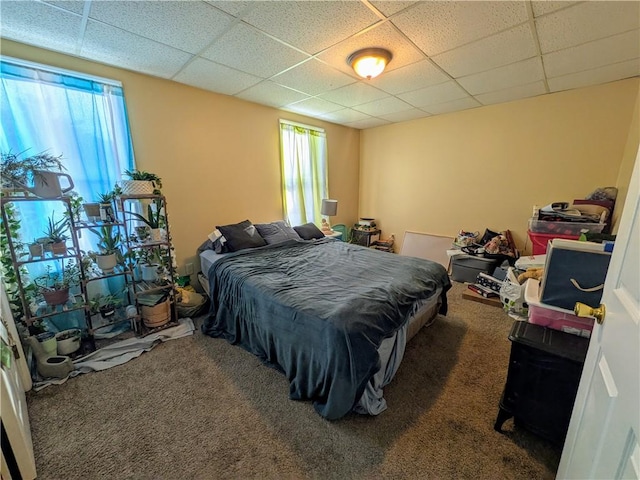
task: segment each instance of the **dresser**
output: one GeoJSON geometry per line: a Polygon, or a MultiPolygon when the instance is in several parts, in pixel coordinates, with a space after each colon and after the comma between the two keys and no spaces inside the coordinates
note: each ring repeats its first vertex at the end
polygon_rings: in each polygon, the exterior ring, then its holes
{"type": "Polygon", "coordinates": [[[510,332],[511,350],[507,377],[494,427],[496,431],[501,432],[503,423],[513,416],[515,425],[526,429],[560,446],[564,443],[589,343],[589,339],[523,321],[515,321],[510,332]]]}

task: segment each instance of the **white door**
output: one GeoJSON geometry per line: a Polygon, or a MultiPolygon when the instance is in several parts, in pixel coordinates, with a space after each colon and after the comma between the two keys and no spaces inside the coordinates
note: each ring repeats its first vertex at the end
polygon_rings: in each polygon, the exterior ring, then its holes
{"type": "Polygon", "coordinates": [[[619,226],[618,233],[605,284],[602,301],[606,308],[606,314],[602,325],[595,323],[557,475],[558,479],[640,479],[640,171],[640,154],[639,150],[619,226]]]}
{"type": "MultiPolygon", "coordinates": [[[[0,281],[0,316],[3,320],[0,324],[0,338],[6,347],[16,341],[19,359],[11,355],[7,362],[3,362],[0,368],[0,418],[3,430],[2,447],[2,454],[0,458],[0,477],[4,480],[19,478],[29,480],[36,478],[36,469],[25,395],[25,387],[21,372],[28,371],[24,359],[24,353],[19,345],[18,334],[12,319],[6,295],[3,286],[0,281]]],[[[31,380],[28,376],[28,385],[29,389],[31,380]]]]}

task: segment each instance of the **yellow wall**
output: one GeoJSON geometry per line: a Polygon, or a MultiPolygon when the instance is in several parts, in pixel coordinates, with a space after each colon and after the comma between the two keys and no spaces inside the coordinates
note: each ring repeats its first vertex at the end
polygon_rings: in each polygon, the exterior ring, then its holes
{"type": "Polygon", "coordinates": [[[628,173],[618,176],[628,139],[640,80],[634,78],[594,87],[585,88],[365,130],[361,134],[360,215],[377,218],[385,236],[394,232],[400,244],[404,232],[408,230],[454,237],[460,229],[471,231],[511,229],[518,248],[530,250],[526,232],[533,205],[543,206],[553,202],[583,198],[598,187],[629,184],[628,173]]]}
{"type": "Polygon", "coordinates": [[[234,223],[248,218],[255,223],[268,222],[283,218],[281,196],[279,157],[279,117],[325,128],[327,133],[329,185],[330,196],[339,200],[338,216],[332,218],[333,223],[353,223],[358,216],[359,130],[352,129],[209,92],[177,83],[95,63],[9,41],[3,40],[1,54],[121,81],[124,89],[128,110],[137,168],[155,173],[163,179],[163,192],[168,198],[168,210],[178,263],[195,262],[195,269],[200,268],[195,256],[196,250],[216,224],[234,223]]]}

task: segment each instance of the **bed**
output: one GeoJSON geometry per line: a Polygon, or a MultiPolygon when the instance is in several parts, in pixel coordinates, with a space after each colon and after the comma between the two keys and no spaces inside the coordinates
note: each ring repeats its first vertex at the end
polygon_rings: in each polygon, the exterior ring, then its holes
{"type": "Polygon", "coordinates": [[[204,334],[222,338],[247,350],[283,373],[290,383],[290,399],[311,400],[316,411],[326,419],[335,420],[352,411],[375,415],[387,409],[382,388],[391,381],[401,362],[406,344],[422,326],[432,321],[438,313],[447,314],[446,292],[451,286],[445,267],[435,262],[383,252],[329,238],[312,240],[293,240],[222,254],[201,247],[199,254],[211,306],[202,328],[204,334]]]}

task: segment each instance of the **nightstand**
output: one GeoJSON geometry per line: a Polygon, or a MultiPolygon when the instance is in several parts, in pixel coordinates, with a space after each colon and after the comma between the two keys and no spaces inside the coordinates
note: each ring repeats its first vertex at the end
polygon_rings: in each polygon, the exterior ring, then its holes
{"type": "Polygon", "coordinates": [[[512,343],[507,377],[494,429],[500,432],[503,423],[509,418],[514,417],[515,426],[520,426],[551,441],[559,446],[563,445],[567,431],[589,342],[589,339],[523,321],[515,321],[508,338],[512,343]]]}

